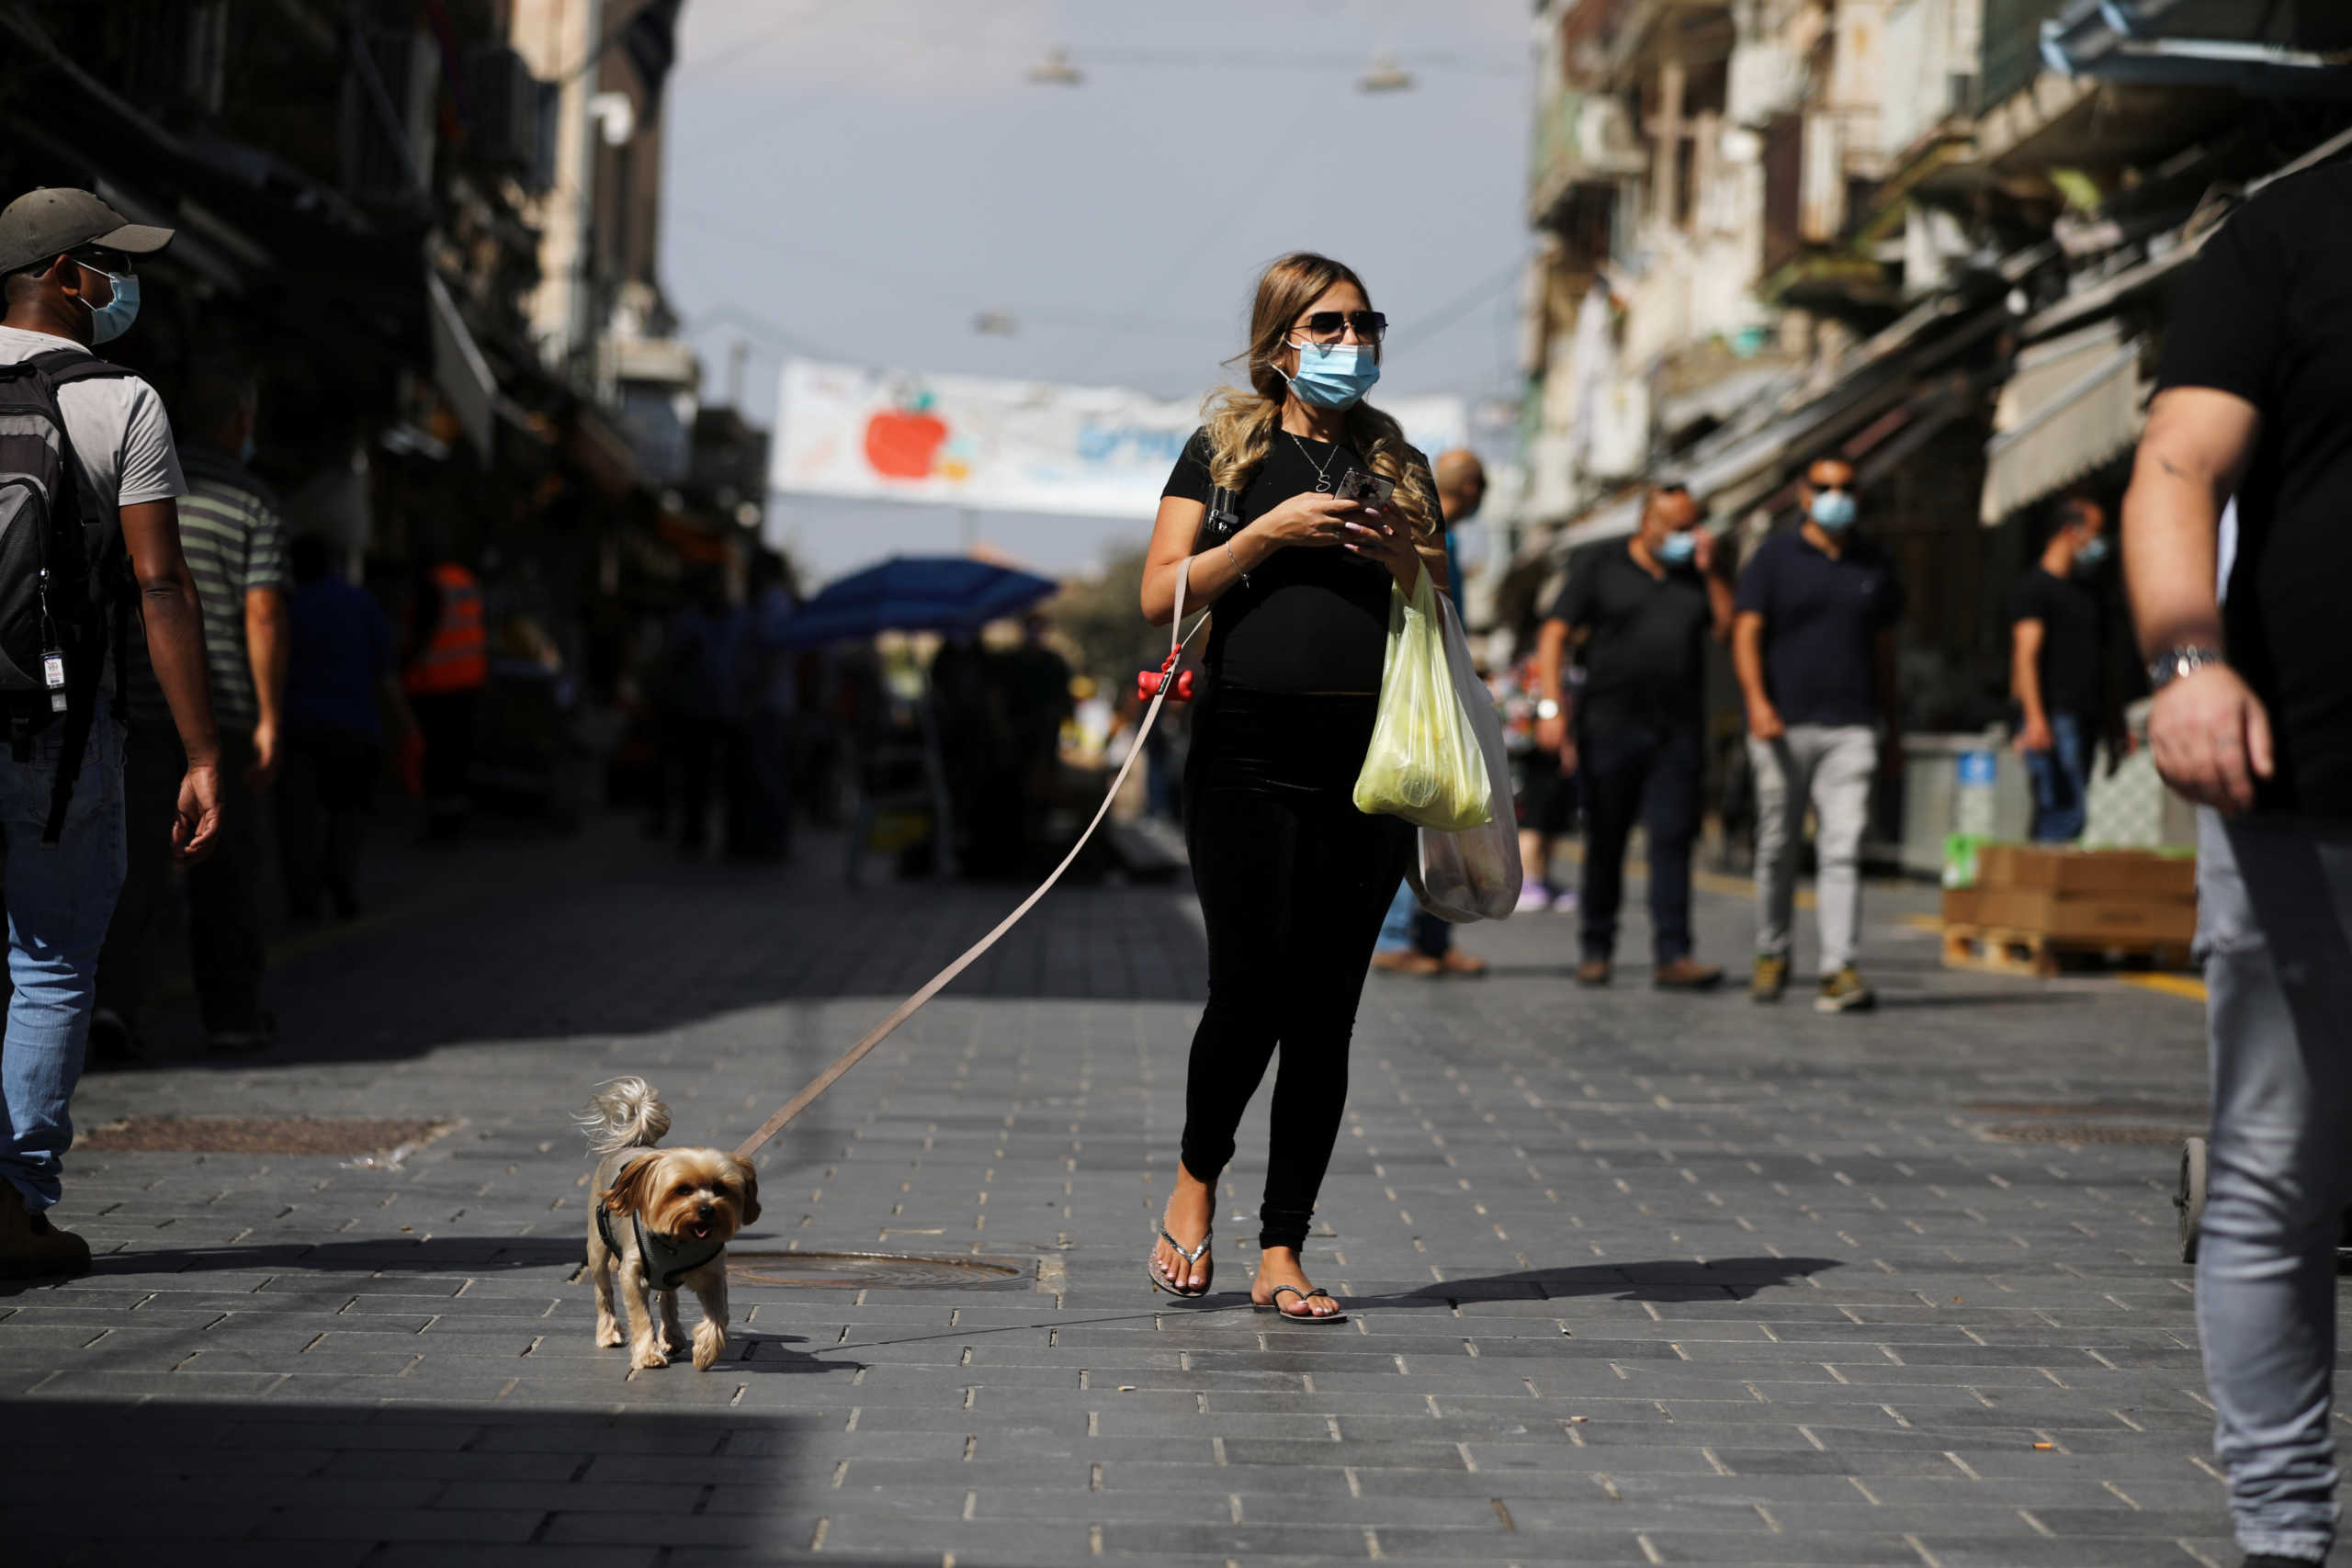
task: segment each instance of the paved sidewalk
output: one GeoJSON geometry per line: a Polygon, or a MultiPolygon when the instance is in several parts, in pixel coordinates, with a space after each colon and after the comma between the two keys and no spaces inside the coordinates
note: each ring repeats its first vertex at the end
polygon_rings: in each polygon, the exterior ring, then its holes
{"type": "MultiPolygon", "coordinates": [[[[1253,1117],[1221,1204],[1216,1294],[1197,1305],[1152,1295],[1141,1263],[1171,1171],[1203,964],[1195,911],[1176,889],[1068,889],[763,1156],[763,1217],[738,1251],[886,1252],[997,1260],[1015,1272],[991,1284],[820,1290],[737,1284],[737,1337],[720,1367],[627,1375],[622,1352],[595,1349],[579,1260],[589,1163],[567,1117],[601,1077],[643,1071],[678,1112],[673,1143],[731,1143],[1008,906],[1018,889],[841,888],[831,852],[784,874],[684,866],[603,827],[576,848],[509,846],[504,874],[287,959],[275,980],[287,1041],[263,1059],[89,1078],[76,1111],[85,1128],[158,1114],[422,1118],[456,1125],[396,1165],[361,1168],[332,1156],[74,1152],[62,1215],[106,1255],[86,1280],[0,1292],[9,1557],[41,1563],[431,1564],[1315,1562],[2235,1566],[2211,1471],[2186,1269],[2174,1259],[2171,1136],[2201,1116],[2201,1014],[2192,1003],[2096,980],[2043,983],[1942,972],[1932,937],[1890,918],[1923,897],[1876,897],[1864,964],[1886,1001],[1870,1019],[1651,992],[1637,962],[1605,993],[1575,989],[1570,921],[1542,916],[1464,934],[1497,971],[1484,982],[1373,979],[1360,1022],[1350,1113],[1309,1262],[1355,1314],[1337,1329],[1277,1323],[1246,1303],[1264,1122],[1253,1117]]],[[[1706,953],[1737,959],[1749,931],[1739,902],[1710,894],[1699,909],[1706,953]]]]}

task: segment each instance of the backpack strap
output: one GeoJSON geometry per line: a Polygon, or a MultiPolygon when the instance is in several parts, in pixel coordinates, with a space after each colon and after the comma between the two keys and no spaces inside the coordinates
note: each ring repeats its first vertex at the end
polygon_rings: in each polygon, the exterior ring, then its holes
{"type": "Polygon", "coordinates": [[[58,848],[95,718],[97,676],[91,660],[84,658],[69,684],[67,710],[48,813],[40,843],[45,851],[58,848]]]}
{"type": "Polygon", "coordinates": [[[87,379],[129,378],[136,373],[128,368],[88,354],[59,349],[30,356],[21,363],[38,370],[54,385],[87,379]]]}

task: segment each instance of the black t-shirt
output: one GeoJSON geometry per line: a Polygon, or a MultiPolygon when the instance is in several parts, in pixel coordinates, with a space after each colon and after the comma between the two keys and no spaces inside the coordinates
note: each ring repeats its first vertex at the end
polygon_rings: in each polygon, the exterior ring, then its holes
{"type": "MultiPolygon", "coordinates": [[[[1204,661],[1216,679],[1247,688],[1288,693],[1375,693],[1381,688],[1393,578],[1385,568],[1340,547],[1298,547],[1280,549],[1250,570],[1249,583],[1235,583],[1217,602],[1204,661]]],[[[1293,495],[1316,490],[1319,467],[1334,488],[1350,467],[1369,469],[1369,464],[1351,449],[1278,433],[1265,461],[1240,494],[1236,511],[1243,527],[1293,495]]],[[[1205,431],[1190,439],[1162,493],[1208,504],[1212,495],[1205,431]]],[[[1206,548],[1230,535],[1212,532],[1203,537],[1206,548]]]]}
{"type": "Polygon", "coordinates": [[[2174,312],[2157,380],[2159,389],[2194,386],[2233,393],[2256,406],[2262,418],[2254,457],[2237,493],[2238,543],[2223,614],[2228,657],[2268,707],[2277,750],[2276,775],[2256,786],[2256,810],[2316,818],[2352,818],[2352,661],[2342,647],[2346,593],[2352,591],[2352,168],[2337,164],[2299,175],[2261,192],[2213,235],[2174,295],[2174,312]]]}
{"type": "Polygon", "coordinates": [[[1816,547],[1799,529],[1773,535],[1759,546],[1738,579],[1736,608],[1762,615],[1766,694],[1785,724],[1868,725],[1877,718],[1875,648],[1877,634],[1901,617],[1902,592],[1884,554],[1866,539],[1849,536],[1836,558],[1816,547]]]}
{"type": "Polygon", "coordinates": [[[1706,590],[1697,572],[1690,567],[1669,567],[1657,578],[1632,558],[1629,541],[1619,539],[1590,546],[1572,556],[1566,583],[1549,616],[1590,632],[1580,657],[1587,674],[1576,707],[1579,725],[1647,720],[1697,721],[1702,706],[1704,641],[1711,617],[1706,590]]]}
{"type": "Polygon", "coordinates": [[[2039,622],[2042,628],[2042,641],[2037,661],[2042,704],[2049,715],[2071,715],[2094,728],[2105,710],[2103,678],[2103,616],[2098,594],[2077,580],[2057,577],[2038,564],[2018,581],[2012,597],[2010,623],[2039,622]]]}

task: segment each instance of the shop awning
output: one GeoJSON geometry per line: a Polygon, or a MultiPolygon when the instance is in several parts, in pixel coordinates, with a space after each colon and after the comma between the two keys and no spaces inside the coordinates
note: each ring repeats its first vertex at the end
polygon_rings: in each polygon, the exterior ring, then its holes
{"type": "Polygon", "coordinates": [[[2270,36],[2280,6],[2247,5],[2245,0],[2073,0],[2059,15],[2041,24],[2041,52],[2052,71],[2139,85],[2227,86],[2256,94],[2302,94],[2319,96],[2352,96],[2352,54],[2342,25],[2293,27],[2296,12],[2286,11],[2290,37],[2270,36]]]}
{"type": "MultiPolygon", "coordinates": [[[[1704,439],[1676,463],[1661,464],[1653,478],[1678,478],[1714,516],[1738,511],[1780,488],[1794,461],[1827,451],[1916,400],[1925,379],[2011,320],[2003,304],[1972,303],[1957,295],[1945,295],[1927,304],[1857,349],[1842,377],[1831,389],[1779,413],[1738,423],[1704,439]]],[[[1604,502],[1560,534],[1555,547],[1567,548],[1631,533],[1638,525],[1644,490],[1636,487],[1604,502]]],[[[1877,432],[1871,446],[1911,421],[1906,417],[1877,432]]]]}
{"type": "Polygon", "coordinates": [[[2105,464],[2137,441],[2149,389],[2141,371],[2143,344],[2137,336],[2125,336],[2120,321],[2110,319],[2022,351],[1996,403],[1979,519],[1988,527],[2105,464]]]}

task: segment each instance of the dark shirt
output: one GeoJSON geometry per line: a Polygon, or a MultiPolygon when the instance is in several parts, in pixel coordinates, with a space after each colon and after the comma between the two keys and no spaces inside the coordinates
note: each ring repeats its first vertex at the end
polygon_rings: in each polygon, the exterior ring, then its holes
{"type": "MultiPolygon", "coordinates": [[[[1341,548],[1295,547],[1280,549],[1250,570],[1247,584],[1238,582],[1218,600],[1204,661],[1215,679],[1258,690],[1297,693],[1375,693],[1382,686],[1392,578],[1386,568],[1341,548]]],[[[1278,434],[1266,459],[1240,494],[1236,511],[1243,528],[1291,496],[1317,489],[1318,465],[1334,488],[1350,467],[1369,470],[1369,463],[1350,448],[1278,434]]],[[[1175,467],[1162,494],[1208,503],[1212,493],[1205,432],[1195,432],[1175,467]]],[[[1206,533],[1203,547],[1213,549],[1229,534],[1206,533]]],[[[1423,482],[1434,495],[1434,483],[1424,474],[1423,482]]]]}
{"type": "Polygon", "coordinates": [[[2049,716],[2070,715],[2095,729],[2106,708],[2103,677],[2103,615],[2098,597],[2090,588],[2072,577],[2062,579],[2037,565],[2019,581],[2012,597],[2010,623],[2039,622],[2043,631],[2037,663],[2042,705],[2049,716]]]}
{"type": "Polygon", "coordinates": [[[2278,762],[2273,779],[2256,782],[2256,811],[2323,818],[2352,818],[2352,660],[2342,649],[2346,596],[2352,584],[2352,168],[2338,163],[2283,180],[2253,198],[2208,241],[2187,279],[2173,293],[2173,315],[2157,378],[2158,388],[2199,387],[2233,394],[2256,407],[2262,418],[2251,462],[2236,493],[2239,536],[2223,612],[2228,657],[2268,708],[2278,762]]]}
{"type": "Polygon", "coordinates": [[[1736,597],[1736,611],[1762,615],[1764,674],[1767,694],[1784,724],[1868,725],[1878,717],[1876,635],[1900,618],[1904,598],[1885,555],[1867,540],[1849,535],[1838,558],[1816,547],[1799,529],[1768,536],[1740,574],[1736,597]]]}
{"type": "Polygon", "coordinates": [[[1572,556],[1566,583],[1549,615],[1589,633],[1579,660],[1586,672],[1575,712],[1579,728],[1646,721],[1697,722],[1702,706],[1705,638],[1712,619],[1706,589],[1695,569],[1671,566],[1657,578],[1633,559],[1627,539],[1592,545],[1572,556]]]}
{"type": "Polygon", "coordinates": [[[380,733],[379,693],[393,664],[392,632],[388,619],[369,593],[340,578],[330,576],[295,588],[289,602],[290,638],[285,707],[288,727],[317,727],[377,739],[380,733]]]}

